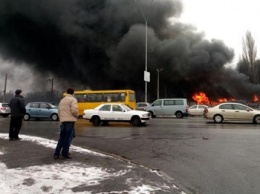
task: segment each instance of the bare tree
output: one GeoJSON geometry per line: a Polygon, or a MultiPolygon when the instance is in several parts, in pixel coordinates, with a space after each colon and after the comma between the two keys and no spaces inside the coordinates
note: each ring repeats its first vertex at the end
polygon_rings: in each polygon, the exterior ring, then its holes
{"type": "Polygon", "coordinates": [[[243,63],[247,66],[248,72],[249,77],[251,82],[257,84],[259,81],[259,70],[258,66],[256,62],[257,49],[255,45],[255,41],[250,31],[247,31],[245,38],[242,41],[242,45],[243,49],[242,58],[243,63]]]}

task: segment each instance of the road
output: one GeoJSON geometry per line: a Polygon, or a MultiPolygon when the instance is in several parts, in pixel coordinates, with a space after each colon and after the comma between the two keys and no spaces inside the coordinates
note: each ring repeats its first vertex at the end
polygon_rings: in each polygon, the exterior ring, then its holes
{"type": "MultiPolygon", "coordinates": [[[[104,126],[94,127],[86,121],[81,119],[76,123],[76,131],[77,137],[73,140],[73,144],[79,146],[113,154],[123,157],[137,163],[142,164],[150,168],[161,170],[174,179],[175,184],[187,193],[202,194],[229,194],[259,193],[260,187],[260,125],[256,125],[249,123],[229,123],[217,124],[210,122],[200,117],[190,117],[181,119],[171,118],[154,118],[147,126],[139,127],[133,127],[128,124],[111,123],[110,126],[104,126]]],[[[24,134],[38,136],[57,140],[59,129],[59,123],[51,121],[31,121],[24,122],[22,132],[24,134]]],[[[8,118],[0,118],[0,133],[4,133],[8,132],[8,118]]]]}

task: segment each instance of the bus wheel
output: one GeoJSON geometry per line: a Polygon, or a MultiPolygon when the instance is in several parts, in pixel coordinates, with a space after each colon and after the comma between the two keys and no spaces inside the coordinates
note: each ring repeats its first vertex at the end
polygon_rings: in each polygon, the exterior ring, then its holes
{"type": "Polygon", "coordinates": [[[101,123],[101,119],[97,116],[93,116],[95,117],[92,117],[91,121],[92,119],[92,125],[95,126],[99,126],[101,123]]]}
{"type": "Polygon", "coordinates": [[[140,126],[141,124],[140,118],[138,116],[134,116],[131,120],[132,125],[135,126],[140,126]]]}

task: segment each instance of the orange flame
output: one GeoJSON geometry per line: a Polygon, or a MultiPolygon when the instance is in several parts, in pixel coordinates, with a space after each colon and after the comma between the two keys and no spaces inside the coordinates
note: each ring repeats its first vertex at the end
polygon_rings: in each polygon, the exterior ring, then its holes
{"type": "Polygon", "coordinates": [[[259,101],[258,97],[255,95],[253,97],[253,102],[255,102],[259,101]]]}
{"type": "Polygon", "coordinates": [[[194,100],[198,103],[196,104],[209,104],[210,102],[208,98],[204,92],[198,92],[200,93],[196,93],[192,96],[193,100],[194,100]]]}
{"type": "MultiPolygon", "coordinates": [[[[234,98],[226,99],[228,98],[220,98],[215,101],[210,101],[206,94],[203,92],[197,92],[199,93],[195,93],[192,97],[193,100],[197,102],[197,104],[215,105],[216,105],[220,103],[231,101],[236,101],[236,99],[234,98]]],[[[253,98],[253,102],[255,103],[259,102],[259,99],[257,95],[254,95],[253,98]]]]}
{"type": "Polygon", "coordinates": [[[227,102],[228,101],[227,98],[221,98],[219,99],[218,100],[219,103],[227,102]]]}

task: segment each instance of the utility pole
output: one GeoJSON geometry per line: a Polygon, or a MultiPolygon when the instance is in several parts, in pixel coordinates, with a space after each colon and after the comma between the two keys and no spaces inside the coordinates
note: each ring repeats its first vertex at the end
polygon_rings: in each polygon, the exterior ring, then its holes
{"type": "Polygon", "coordinates": [[[51,102],[53,102],[53,80],[54,82],[53,78],[49,78],[49,81],[51,81],[51,102]]]}
{"type": "Polygon", "coordinates": [[[157,69],[157,99],[159,99],[159,75],[160,71],[164,70],[162,69],[157,69]]]}
{"type": "Polygon", "coordinates": [[[135,2],[136,2],[143,17],[145,24],[145,68],[144,73],[145,89],[145,100],[143,101],[147,102],[147,82],[150,82],[150,72],[147,71],[147,29],[148,17],[146,17],[142,9],[141,5],[140,5],[138,0],[135,0],[135,2]]]}
{"type": "Polygon", "coordinates": [[[6,100],[6,93],[7,79],[7,73],[5,77],[5,82],[3,94],[3,102],[7,101],[6,100]]]}

